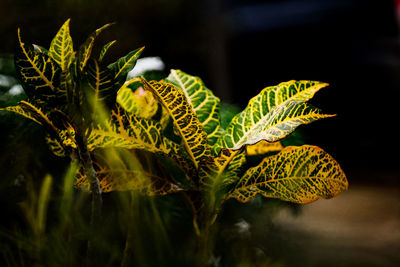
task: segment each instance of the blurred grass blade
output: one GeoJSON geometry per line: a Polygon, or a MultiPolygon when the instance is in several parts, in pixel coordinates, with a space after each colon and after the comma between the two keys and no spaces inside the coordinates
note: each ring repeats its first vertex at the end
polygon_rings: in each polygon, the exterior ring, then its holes
{"type": "Polygon", "coordinates": [[[52,179],[51,175],[46,175],[41,187],[38,200],[37,217],[38,231],[39,233],[43,233],[45,229],[46,225],[47,212],[50,195],[51,191],[52,179]]]}

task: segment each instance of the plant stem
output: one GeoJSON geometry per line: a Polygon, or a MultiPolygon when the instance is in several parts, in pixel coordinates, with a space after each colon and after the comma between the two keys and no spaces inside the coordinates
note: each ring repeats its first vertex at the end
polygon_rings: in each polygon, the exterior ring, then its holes
{"type": "MultiPolygon", "coordinates": [[[[91,215],[90,224],[92,227],[92,229],[96,229],[100,222],[101,217],[102,205],[102,194],[99,180],[93,166],[93,162],[91,158],[90,153],[87,147],[86,141],[82,135],[77,132],[76,139],[80,161],[84,170],[84,172],[89,182],[90,186],[90,190],[92,195],[91,210],[91,215]]],[[[88,249],[87,254],[88,266],[94,265],[94,263],[96,256],[95,250],[92,242],[90,237],[88,244],[88,249]]]]}

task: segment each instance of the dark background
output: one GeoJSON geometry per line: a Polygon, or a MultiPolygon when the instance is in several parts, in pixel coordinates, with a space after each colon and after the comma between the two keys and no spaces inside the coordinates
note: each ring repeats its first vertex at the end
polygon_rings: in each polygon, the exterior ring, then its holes
{"type": "Polygon", "coordinates": [[[396,105],[400,82],[398,29],[394,1],[323,0],[251,1],[228,0],[188,1],[179,0],[131,1],[40,1],[2,0],[0,6],[1,53],[13,53],[17,26],[21,28],[24,40],[48,47],[57,30],[67,18],[71,17],[71,34],[77,47],[93,30],[106,23],[117,21],[117,25],[100,37],[100,43],[116,39],[117,43],[108,59],[116,58],[142,45],[146,46],[144,56],[160,56],[169,68],[178,68],[203,78],[206,83],[223,101],[237,104],[244,108],[249,98],[257,94],[262,88],[292,79],[307,79],[328,82],[331,86],[321,91],[313,102],[328,113],[338,114],[336,118],[316,123],[303,128],[311,143],[322,146],[339,160],[346,171],[396,171],[397,157],[392,155],[397,148],[396,105]]]}
{"type": "MultiPolygon", "coordinates": [[[[327,0],[249,0],[215,0],[193,1],[176,0],[96,1],[44,1],[0,0],[0,53],[8,54],[13,52],[17,27],[21,28],[24,40],[48,47],[57,30],[67,18],[71,18],[71,34],[76,48],[83,42],[88,34],[103,24],[117,22],[115,26],[100,37],[100,44],[116,39],[118,44],[113,47],[107,59],[117,58],[142,45],[147,46],[143,56],[160,56],[168,68],[179,68],[190,74],[200,76],[209,88],[224,101],[236,104],[244,109],[248,100],[265,87],[293,79],[307,79],[327,82],[331,85],[318,93],[312,102],[327,113],[338,114],[335,118],[314,123],[301,128],[305,134],[308,144],[318,145],[335,157],[347,173],[351,192],[366,193],[357,189],[383,190],[378,199],[370,199],[368,194],[355,200],[348,195],[349,200],[359,201],[359,205],[342,201],[340,205],[352,206],[354,210],[347,210],[348,216],[357,216],[357,210],[363,209],[371,211],[361,221],[379,218],[384,213],[393,215],[389,220],[394,222],[393,228],[388,227],[388,234],[399,225],[400,211],[399,207],[398,130],[398,100],[400,88],[400,44],[395,1],[327,0]],[[367,201],[376,202],[383,201],[381,206],[366,207],[367,201]],[[387,187],[396,191],[385,191],[387,187]]],[[[368,242],[368,234],[364,233],[357,242],[368,242]]],[[[385,224],[378,220],[375,226],[380,229],[385,228],[385,224]]],[[[384,264],[378,258],[376,266],[393,266],[384,264]]],[[[399,241],[389,245],[399,248],[399,241]]],[[[335,250],[328,255],[335,259],[335,250]]]]}

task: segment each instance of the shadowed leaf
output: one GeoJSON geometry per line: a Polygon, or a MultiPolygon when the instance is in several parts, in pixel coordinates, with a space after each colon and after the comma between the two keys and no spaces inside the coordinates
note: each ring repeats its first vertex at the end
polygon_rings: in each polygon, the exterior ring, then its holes
{"type": "Polygon", "coordinates": [[[100,33],[109,27],[113,25],[113,23],[109,23],[111,24],[107,24],[93,32],[86,40],[84,44],[81,45],[78,51],[78,64],[79,70],[81,70],[82,71],[85,66],[91,55],[91,53],[94,43],[95,40],[100,33]]]}
{"type": "Polygon", "coordinates": [[[62,91],[60,87],[60,76],[61,70],[57,63],[49,56],[40,52],[36,51],[31,47],[22,42],[20,35],[20,29],[18,29],[18,36],[19,44],[17,52],[15,56],[15,61],[17,76],[21,82],[25,91],[29,98],[44,101],[50,105],[56,105],[58,101],[65,102],[66,100],[66,92],[62,91]]]}
{"type": "Polygon", "coordinates": [[[102,50],[100,52],[98,61],[101,62],[102,62],[103,59],[109,48],[116,43],[116,40],[112,41],[103,46],[102,50]]]}
{"type": "Polygon", "coordinates": [[[117,80],[121,80],[125,81],[128,72],[132,70],[136,64],[136,62],[140,55],[144,49],[144,47],[135,50],[128,53],[126,56],[122,57],[115,62],[109,65],[108,68],[109,68],[115,71],[115,79],[117,80]]]}

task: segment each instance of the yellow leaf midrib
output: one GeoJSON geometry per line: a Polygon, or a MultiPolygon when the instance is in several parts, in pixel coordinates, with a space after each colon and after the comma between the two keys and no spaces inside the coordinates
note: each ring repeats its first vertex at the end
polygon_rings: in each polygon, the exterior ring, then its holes
{"type": "Polygon", "coordinates": [[[119,70],[115,76],[115,78],[117,78],[125,67],[126,67],[137,54],[142,52],[144,48],[145,47],[141,47],[134,55],[131,55],[133,56],[124,63],[124,64],[119,70]]]}
{"type": "MultiPolygon", "coordinates": [[[[248,131],[243,131],[243,133],[246,133],[240,138],[238,142],[236,142],[234,148],[236,148],[240,145],[241,146],[243,142],[243,140],[245,140],[251,135],[247,133],[250,133],[251,133],[253,129],[257,128],[258,126],[264,122],[264,120],[273,109],[281,106],[291,101],[297,97],[303,94],[306,94],[306,92],[316,90],[314,93],[316,92],[324,86],[321,86],[321,88],[315,89],[315,87],[320,87],[315,85],[311,87],[292,96],[286,100],[280,103],[275,98],[275,106],[271,107],[269,103],[268,105],[270,109],[266,115],[261,117],[261,119],[250,127],[248,131]]],[[[247,107],[240,113],[238,115],[246,111],[246,109],[252,105],[256,100],[256,99],[260,98],[262,94],[267,93],[268,90],[277,90],[278,87],[268,87],[260,92],[260,94],[252,98],[249,102],[248,107],[247,107]]],[[[254,111],[252,109],[251,113],[252,115],[254,111]]],[[[261,110],[260,111],[261,116],[263,114],[261,110]]],[[[333,115],[327,115],[328,117],[331,116],[335,116],[333,115]]],[[[253,120],[253,116],[251,115],[251,119],[253,120]]],[[[270,98],[268,96],[268,102],[270,98]]],[[[262,108],[262,105],[259,106],[262,108]]],[[[288,83],[292,81],[287,82],[288,83]]],[[[323,116],[322,113],[321,116],[323,116]]],[[[325,85],[327,84],[322,84],[325,85]]],[[[295,117],[298,118],[300,117],[295,117]]]]}
{"type": "Polygon", "coordinates": [[[20,46],[25,56],[28,60],[32,66],[39,75],[52,90],[54,91],[55,89],[54,85],[50,82],[47,78],[36,65],[29,56],[29,55],[25,49],[24,44],[21,39],[20,34],[20,30],[18,27],[18,37],[20,46]]]}

